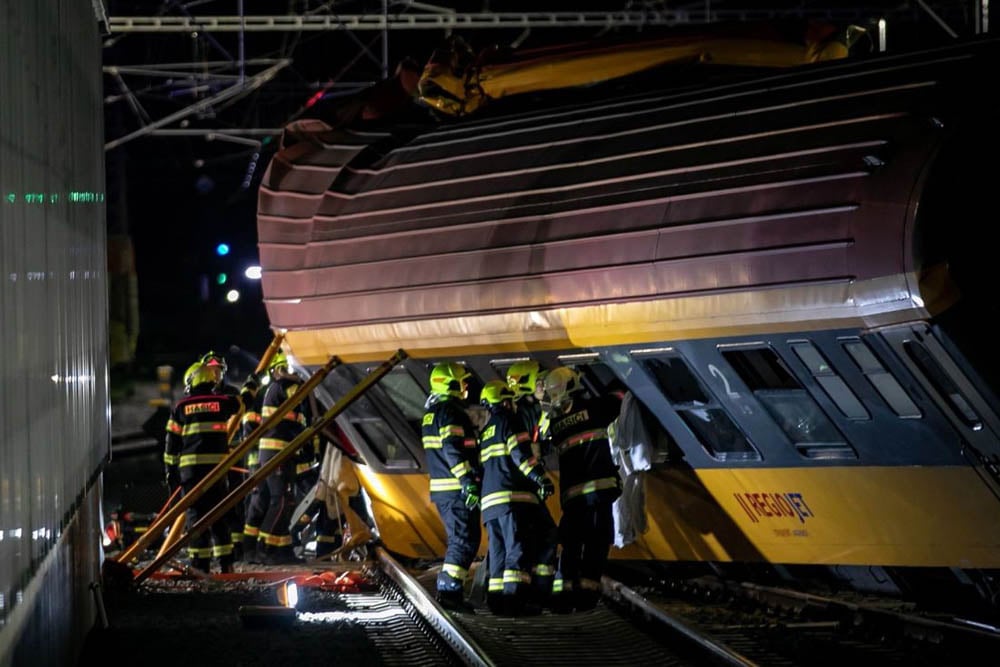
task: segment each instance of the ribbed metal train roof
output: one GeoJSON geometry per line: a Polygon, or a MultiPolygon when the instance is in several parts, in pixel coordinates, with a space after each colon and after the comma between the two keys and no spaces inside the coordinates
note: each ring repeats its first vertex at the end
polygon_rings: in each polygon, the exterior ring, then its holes
{"type": "MultiPolygon", "coordinates": [[[[291,123],[264,177],[259,196],[258,227],[265,299],[272,326],[297,331],[449,320],[515,313],[545,314],[549,310],[762,292],[775,287],[804,289],[788,307],[814,308],[828,317],[838,308],[851,317],[873,317],[913,308],[920,291],[913,277],[921,272],[912,228],[925,170],[950,129],[962,116],[988,63],[996,63],[995,43],[986,41],[918,53],[812,65],[698,86],[671,87],[670,68],[582,91],[539,98],[536,109],[492,112],[484,117],[437,123],[412,108],[404,123],[336,125],[329,117],[291,123]],[[913,242],[905,247],[897,242],[905,232],[913,242]]],[[[498,327],[516,329],[524,324],[513,320],[498,327]]],[[[697,310],[710,317],[712,305],[697,310]]]]}

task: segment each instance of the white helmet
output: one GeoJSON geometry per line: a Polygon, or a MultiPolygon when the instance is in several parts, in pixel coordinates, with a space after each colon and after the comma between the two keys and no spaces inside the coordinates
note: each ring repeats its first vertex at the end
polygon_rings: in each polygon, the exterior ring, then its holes
{"type": "Polygon", "coordinates": [[[551,405],[559,410],[571,400],[571,394],[583,391],[585,387],[579,372],[569,367],[562,366],[552,369],[545,377],[545,389],[551,405]]]}

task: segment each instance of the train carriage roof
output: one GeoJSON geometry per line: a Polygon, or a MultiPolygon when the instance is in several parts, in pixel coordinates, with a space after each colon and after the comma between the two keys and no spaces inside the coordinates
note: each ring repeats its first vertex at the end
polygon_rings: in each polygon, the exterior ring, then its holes
{"type": "Polygon", "coordinates": [[[690,62],[664,64],[596,85],[513,98],[456,118],[433,112],[415,94],[412,68],[313,117],[288,124],[259,192],[258,233],[266,307],[273,327],[287,330],[287,342],[304,364],[321,363],[332,353],[347,359],[379,359],[402,347],[415,357],[656,341],[760,331],[888,324],[942,309],[955,297],[943,268],[922,246],[915,222],[929,167],[955,123],[963,123],[983,72],[996,58],[995,43],[984,41],[916,53],[849,58],[777,69],[719,68],[694,79],[690,62]]]}

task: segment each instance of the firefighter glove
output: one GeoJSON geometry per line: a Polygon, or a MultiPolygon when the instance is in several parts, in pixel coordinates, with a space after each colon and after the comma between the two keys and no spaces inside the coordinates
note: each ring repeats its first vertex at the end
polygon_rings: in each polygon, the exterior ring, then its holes
{"type": "Polygon", "coordinates": [[[539,487],[538,494],[543,501],[555,494],[554,484],[549,476],[545,474],[542,474],[535,480],[539,487]]]}
{"type": "Polygon", "coordinates": [[[166,469],[165,479],[168,489],[174,489],[180,485],[180,479],[179,472],[176,467],[171,466],[166,469]]]}
{"type": "Polygon", "coordinates": [[[255,395],[261,385],[255,373],[251,373],[244,382],[241,388],[241,392],[246,392],[252,395],[255,395]]]}
{"type": "Polygon", "coordinates": [[[462,496],[465,502],[467,508],[472,509],[479,505],[481,492],[479,485],[473,482],[464,482],[462,489],[462,496]]]}

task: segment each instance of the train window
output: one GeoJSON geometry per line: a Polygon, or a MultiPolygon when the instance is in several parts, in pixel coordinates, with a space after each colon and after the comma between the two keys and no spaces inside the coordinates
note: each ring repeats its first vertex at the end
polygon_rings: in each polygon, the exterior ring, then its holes
{"type": "Polygon", "coordinates": [[[421,422],[424,410],[425,392],[412,376],[403,367],[397,367],[380,379],[379,384],[393,402],[397,406],[408,421],[416,425],[416,431],[419,432],[419,426],[421,422]]]}
{"type": "Polygon", "coordinates": [[[401,443],[388,424],[378,417],[352,418],[349,423],[361,435],[368,447],[386,467],[412,469],[417,467],[417,463],[411,454],[401,443]]]}
{"type": "Polygon", "coordinates": [[[579,364],[576,368],[581,374],[585,383],[593,395],[603,395],[611,391],[624,391],[624,386],[614,373],[609,366],[602,362],[579,364]]]}
{"type": "Polygon", "coordinates": [[[805,341],[790,343],[791,348],[808,369],[818,383],[846,418],[858,420],[866,420],[871,417],[864,406],[842,378],[835,371],[819,350],[812,343],[805,341]]]}
{"type": "Polygon", "coordinates": [[[776,422],[803,455],[815,458],[838,458],[855,453],[813,398],[798,381],[775,351],[768,347],[722,350],[722,354],[776,422]]]}
{"type": "MultiPolygon", "coordinates": [[[[414,418],[414,402],[420,400],[422,409],[423,393],[403,367],[396,367],[347,406],[337,421],[338,425],[363,454],[374,463],[375,458],[388,468],[414,470],[419,469],[420,464],[413,452],[420,448],[420,420],[423,411],[414,418]]],[[[344,395],[375,368],[361,368],[345,364],[329,375],[326,384],[333,395],[344,395]]]]}
{"type": "Polygon", "coordinates": [[[642,366],[653,378],[674,409],[710,455],[721,460],[760,460],[760,455],[728,415],[703,388],[684,360],[677,355],[659,355],[644,358],[634,355],[642,366]]]}
{"type": "Polygon", "coordinates": [[[895,378],[882,365],[865,343],[857,339],[842,341],[843,347],[855,362],[871,384],[894,412],[901,418],[922,418],[922,413],[895,378]]]}
{"type": "Polygon", "coordinates": [[[973,430],[981,430],[983,425],[979,416],[952,379],[922,343],[914,340],[908,340],[903,343],[903,348],[907,354],[921,369],[927,378],[948,404],[956,416],[967,426],[973,430]]]}

